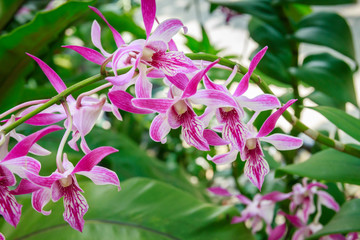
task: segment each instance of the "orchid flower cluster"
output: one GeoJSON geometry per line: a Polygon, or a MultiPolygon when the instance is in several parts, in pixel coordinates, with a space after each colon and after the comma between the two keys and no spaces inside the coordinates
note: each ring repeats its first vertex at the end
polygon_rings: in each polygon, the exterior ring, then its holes
{"type": "MultiPolygon", "coordinates": [[[[265,223],[265,230],[270,240],[278,240],[283,238],[287,232],[287,227],[286,222],[280,224],[272,228],[276,224],[274,216],[276,211],[278,215],[284,216],[296,229],[293,233],[292,240],[303,240],[322,229],[323,226],[319,222],[322,213],[320,209],[324,206],[335,211],[339,211],[339,205],[330,194],[320,189],[327,189],[327,185],[314,181],[310,183],[304,177],[302,184],[298,183],[293,186],[292,192],[286,193],[275,191],[264,195],[256,194],[252,200],[241,194],[232,194],[226,189],[219,187],[214,187],[208,188],[208,191],[219,196],[230,197],[235,196],[238,202],[246,206],[241,212],[241,217],[233,216],[231,223],[234,224],[247,221],[251,227],[252,233],[254,234],[260,231],[264,228],[263,224],[265,223]],[[282,210],[276,210],[276,203],[286,200],[290,200],[289,210],[289,214],[282,210]],[[315,195],[317,198],[317,202],[315,205],[315,195]],[[312,217],[313,213],[316,215],[312,217]]],[[[350,233],[345,237],[340,234],[334,234],[327,236],[321,237],[322,240],[354,240],[358,239],[358,233],[350,233]]]]}
{"type": "MultiPolygon", "coordinates": [[[[178,50],[172,38],[182,29],[187,30],[180,20],[170,19],[162,22],[152,31],[155,20],[156,2],[143,0],[141,6],[147,38],[125,43],[122,37],[110,24],[98,9],[90,7],[110,28],[117,47],[116,51],[110,53],[103,48],[101,42],[101,28],[97,21],[93,22],[91,33],[92,42],[99,52],[87,47],[77,46],[63,46],[77,52],[86,59],[99,65],[102,73],[106,75],[106,83],[90,91],[80,94],[76,99],[71,95],[65,96],[59,105],[53,105],[25,121],[26,124],[41,126],[51,125],[28,136],[19,135],[13,130],[7,134],[2,134],[0,150],[1,188],[0,213],[8,223],[15,226],[19,223],[21,212],[21,205],[16,202],[15,195],[31,193],[33,209],[47,216],[52,212],[43,209],[50,200],[56,202],[62,198],[65,210],[63,216],[72,228],[82,232],[84,225],[84,216],[88,209],[88,205],[76,178],[77,174],[86,176],[98,185],[110,184],[120,188],[119,179],[113,171],[96,165],[105,157],[118,151],[111,147],[105,146],[92,149],[84,138],[90,133],[102,111],[112,112],[119,120],[123,119],[118,109],[137,114],[150,114],[157,113],[150,126],[150,137],[157,142],[166,143],[166,137],[171,130],[181,127],[182,137],[186,143],[202,151],[209,151],[211,146],[228,145],[229,153],[208,156],[208,160],[221,164],[233,162],[239,153],[242,160],[246,161],[244,173],[260,191],[265,177],[270,167],[264,157],[260,141],[271,143],[277,150],[291,150],[301,147],[302,139],[282,134],[269,135],[274,128],[277,121],[284,111],[297,100],[290,100],[283,107],[274,95],[264,94],[251,99],[243,95],[248,89],[250,76],[265,53],[267,47],[258,52],[251,61],[248,71],[238,84],[234,92],[230,92],[227,87],[238,71],[236,66],[224,84],[217,84],[206,75],[211,68],[220,67],[219,60],[212,62],[193,61],[178,50]],[[30,152],[38,156],[50,154],[50,152],[36,144],[39,139],[52,132],[62,130],[56,124],[63,120],[65,130],[56,155],[56,168],[50,176],[40,176],[41,164],[35,159],[26,155],[30,152]],[[151,79],[162,78],[168,89],[167,98],[153,98],[151,79]],[[76,151],[81,151],[85,154],[74,167],[63,150],[66,143],[76,151]],[[263,124],[258,132],[252,124],[261,111],[277,109],[263,124]],[[94,97],[93,94],[109,87],[108,97],[94,97]],[[197,115],[193,108],[195,104],[205,106],[203,114],[197,115]],[[254,112],[250,120],[244,123],[245,112],[244,107],[254,112]],[[8,152],[9,137],[13,138],[19,142],[8,152]],[[22,179],[14,190],[9,189],[16,184],[15,174],[22,179]],[[135,97],[129,93],[130,86],[135,88],[135,97]],[[119,69],[129,68],[125,74],[119,74],[119,69]],[[212,118],[217,119],[217,125],[213,124],[212,118]],[[115,76],[107,75],[110,69],[115,76]]],[[[300,194],[278,194],[273,197],[255,196],[257,202],[270,201],[269,207],[275,202],[293,196],[293,208],[303,213],[302,219],[305,223],[313,210],[310,198],[305,210],[299,204],[300,194]]],[[[40,67],[55,89],[59,94],[66,91],[67,87],[58,74],[39,58],[28,54],[40,67]]],[[[23,111],[5,121],[2,129],[40,107],[50,100],[37,100],[22,104],[6,112],[10,113],[25,107],[23,111]]],[[[243,212],[244,217],[233,220],[238,222],[256,216],[248,210],[243,212]]],[[[250,206],[252,202],[241,195],[240,201],[250,206]]],[[[258,215],[255,229],[259,229],[261,215],[258,215]]],[[[318,196],[325,196],[323,192],[317,192],[318,196]]],[[[324,201],[330,199],[327,194],[324,201]]],[[[265,221],[269,225],[270,217],[265,221]]]]}

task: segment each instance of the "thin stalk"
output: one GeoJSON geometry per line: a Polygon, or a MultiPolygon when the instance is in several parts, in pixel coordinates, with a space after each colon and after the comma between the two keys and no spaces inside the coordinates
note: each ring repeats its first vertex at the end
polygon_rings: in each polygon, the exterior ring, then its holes
{"type": "Polygon", "coordinates": [[[47,102],[48,101],[50,100],[46,99],[42,99],[44,100],[39,100],[29,101],[18,105],[12,108],[1,114],[0,115],[0,119],[1,119],[14,112],[26,107],[47,102]]]}
{"type": "Polygon", "coordinates": [[[62,160],[62,156],[64,147],[69,136],[72,130],[73,122],[73,120],[70,112],[69,107],[66,101],[65,100],[62,104],[66,113],[67,117],[67,121],[68,125],[64,135],[63,136],[59,145],[56,157],[56,162],[59,172],[64,173],[65,171],[62,160]]]}
{"type": "MultiPolygon", "coordinates": [[[[329,147],[333,148],[339,151],[347,153],[356,157],[360,157],[360,150],[350,145],[341,143],[342,142],[337,141],[326,136],[317,131],[310,128],[303,123],[296,117],[292,115],[289,111],[284,111],[283,116],[288,122],[292,124],[294,128],[301,132],[302,132],[314,140],[329,147]]],[[[266,82],[257,75],[253,73],[250,78],[264,93],[275,95],[269,87],[266,82]]],[[[199,53],[191,53],[185,55],[193,60],[202,60],[212,62],[220,58],[219,57],[215,55],[199,53]]],[[[220,59],[219,64],[226,66],[232,69],[237,65],[238,67],[238,73],[243,75],[249,70],[239,64],[227,59],[221,58],[220,59]]]]}

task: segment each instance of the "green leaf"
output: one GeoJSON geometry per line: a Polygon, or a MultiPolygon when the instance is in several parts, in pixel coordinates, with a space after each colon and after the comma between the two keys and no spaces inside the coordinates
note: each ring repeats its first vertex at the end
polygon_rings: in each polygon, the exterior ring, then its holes
{"type": "Polygon", "coordinates": [[[360,232],[360,223],[359,219],[360,213],[360,199],[354,199],[345,203],[341,207],[340,211],[332,218],[328,224],[324,226],[321,230],[312,235],[309,239],[317,239],[321,236],[332,234],[339,233],[345,234],[351,232],[360,232]]]}
{"type": "MultiPolygon", "coordinates": [[[[85,13],[90,12],[87,7],[92,1],[84,1],[78,2],[72,1],[64,4],[57,8],[50,11],[45,11],[37,13],[36,17],[30,22],[16,29],[10,33],[0,36],[0,89],[5,92],[22,74],[26,66],[32,61],[30,57],[26,56],[24,52],[28,52],[34,55],[38,55],[48,47],[49,43],[57,39],[59,34],[63,32],[69,24],[79,18],[85,13]]],[[[2,99],[4,94],[1,94],[0,100],[2,99]]]]}
{"type": "Polygon", "coordinates": [[[317,12],[309,15],[305,17],[300,21],[298,25],[298,29],[295,33],[294,36],[298,41],[303,42],[319,45],[325,46],[333,49],[341,53],[355,61],[355,53],[351,31],[347,23],[344,18],[339,15],[335,13],[327,12],[317,12]]]}
{"type": "Polygon", "coordinates": [[[338,5],[345,4],[356,3],[356,0],[286,0],[286,2],[293,3],[298,3],[312,5],[338,5]]]}
{"type": "Polygon", "coordinates": [[[63,220],[63,209],[61,201],[49,204],[46,208],[52,210],[52,214],[48,217],[33,211],[29,198],[23,201],[23,212],[21,220],[16,229],[6,223],[0,231],[9,239],[34,239],[38,240],[59,239],[118,239],[145,240],[185,239],[194,240],[213,239],[253,239],[250,231],[245,228],[243,224],[230,224],[231,217],[240,213],[233,207],[217,206],[202,202],[191,195],[167,184],[152,180],[140,178],[134,178],[122,183],[122,189],[119,193],[114,186],[96,186],[91,182],[80,182],[80,186],[84,191],[84,195],[90,207],[88,212],[85,216],[85,224],[83,234],[74,230],[63,220]]]}
{"type": "Polygon", "coordinates": [[[321,91],[332,98],[338,102],[343,103],[350,102],[356,105],[356,94],[355,94],[353,81],[352,72],[349,66],[342,60],[337,58],[330,54],[326,53],[321,53],[308,56],[304,59],[302,67],[296,68],[292,68],[290,71],[294,76],[302,81],[307,84],[314,87],[317,91],[321,91]]]}
{"type": "Polygon", "coordinates": [[[24,0],[10,0],[12,1],[6,0],[0,0],[0,30],[2,30],[7,24],[11,19],[22,4],[23,4],[24,0]]]}
{"type": "Polygon", "coordinates": [[[318,112],[324,116],[338,128],[342,130],[349,135],[358,141],[360,141],[360,120],[352,116],[341,110],[331,107],[324,106],[321,106],[317,107],[312,107],[310,108],[318,112]]]}
{"type": "Polygon", "coordinates": [[[345,153],[332,149],[328,149],[317,153],[313,155],[306,161],[301,163],[288,165],[280,168],[276,169],[276,176],[280,176],[285,174],[289,174],[296,175],[303,177],[307,177],[313,179],[322,180],[330,182],[340,182],[353,184],[360,185],[360,159],[345,153]]]}

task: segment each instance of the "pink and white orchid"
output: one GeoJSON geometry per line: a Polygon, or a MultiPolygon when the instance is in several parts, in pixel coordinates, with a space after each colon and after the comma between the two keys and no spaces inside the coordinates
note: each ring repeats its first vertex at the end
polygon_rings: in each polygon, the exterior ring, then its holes
{"type": "Polygon", "coordinates": [[[47,214],[50,212],[44,212],[42,209],[50,199],[55,202],[64,197],[63,201],[65,210],[63,216],[65,221],[69,223],[71,227],[81,232],[83,230],[84,222],[83,217],[89,208],[85,198],[81,193],[83,191],[78,184],[76,179],[75,174],[83,175],[91,179],[95,184],[100,185],[110,184],[117,186],[120,191],[120,184],[116,173],[103,167],[96,166],[103,158],[112,153],[117,152],[117,150],[111,147],[99,147],[86,154],[75,166],[68,160],[66,154],[64,154],[62,165],[58,166],[58,169],[48,177],[44,177],[40,176],[36,173],[30,171],[26,171],[26,177],[34,184],[49,190],[40,192],[35,200],[36,202],[32,204],[36,206],[35,210],[47,214]]]}
{"type": "Polygon", "coordinates": [[[8,188],[16,184],[15,174],[22,178],[25,178],[25,171],[32,172],[30,173],[38,174],[40,170],[41,165],[38,161],[31,157],[26,156],[35,143],[41,138],[46,135],[52,132],[62,129],[61,127],[57,126],[49,126],[26,137],[17,143],[6,155],[1,157],[0,164],[0,213],[6,221],[15,227],[18,223],[20,219],[21,213],[21,206],[16,200],[13,193],[8,188]]]}

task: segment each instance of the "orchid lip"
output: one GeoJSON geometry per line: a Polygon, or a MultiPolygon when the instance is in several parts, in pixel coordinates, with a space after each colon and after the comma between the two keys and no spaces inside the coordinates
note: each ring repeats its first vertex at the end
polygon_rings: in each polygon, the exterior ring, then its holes
{"type": "Polygon", "coordinates": [[[229,112],[233,110],[233,107],[222,107],[222,109],[221,107],[222,111],[227,112],[229,112]]]}
{"type": "Polygon", "coordinates": [[[61,186],[66,187],[70,186],[72,183],[72,178],[70,174],[69,176],[68,176],[65,178],[63,178],[59,180],[61,185],[61,186]]]}
{"type": "Polygon", "coordinates": [[[175,110],[178,115],[181,115],[187,111],[187,106],[185,102],[183,101],[180,101],[176,102],[173,106],[175,110]]]}
{"type": "Polygon", "coordinates": [[[252,150],[256,148],[257,143],[257,139],[255,138],[249,138],[251,139],[247,139],[246,142],[246,147],[250,150],[252,150]]]}

